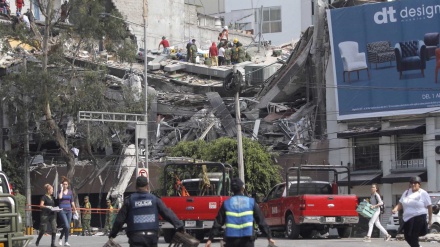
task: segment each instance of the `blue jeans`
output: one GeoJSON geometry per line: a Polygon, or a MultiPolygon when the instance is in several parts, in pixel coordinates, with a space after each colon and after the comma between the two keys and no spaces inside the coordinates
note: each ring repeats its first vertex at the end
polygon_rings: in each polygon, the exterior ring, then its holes
{"type": "Polygon", "coordinates": [[[68,240],[70,229],[70,225],[72,218],[72,213],[71,209],[64,209],[58,213],[59,216],[64,225],[62,230],[60,238],[61,238],[61,236],[65,235],[65,242],[68,242],[68,240]]]}

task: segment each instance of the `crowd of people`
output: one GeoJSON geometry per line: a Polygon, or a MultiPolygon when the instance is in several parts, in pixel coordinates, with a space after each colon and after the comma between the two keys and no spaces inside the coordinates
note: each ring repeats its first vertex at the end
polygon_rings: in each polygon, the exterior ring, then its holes
{"type": "MultiPolygon", "coordinates": [[[[232,42],[229,39],[229,35],[228,28],[226,25],[223,30],[218,37],[218,42],[212,42],[212,44],[209,48],[208,53],[206,59],[210,58],[209,59],[207,64],[211,66],[216,66],[229,65],[251,60],[250,54],[246,51],[241,42],[239,42],[238,38],[234,38],[232,42]]],[[[175,59],[193,63],[200,63],[200,56],[202,55],[199,50],[196,43],[196,39],[190,39],[186,45],[186,54],[182,53],[182,49],[176,50],[170,49],[170,42],[164,36],[158,46],[158,51],[162,45],[163,47],[162,54],[170,55],[172,59],[175,59]]]]}

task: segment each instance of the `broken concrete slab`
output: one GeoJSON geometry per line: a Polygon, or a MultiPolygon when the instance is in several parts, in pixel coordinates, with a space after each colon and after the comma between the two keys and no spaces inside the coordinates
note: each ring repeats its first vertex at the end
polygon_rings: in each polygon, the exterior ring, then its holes
{"type": "Polygon", "coordinates": [[[232,137],[237,135],[237,129],[235,125],[235,121],[232,117],[223,100],[217,92],[210,92],[206,94],[214,110],[214,115],[218,118],[220,119],[222,125],[228,136],[232,137]]]}
{"type": "Polygon", "coordinates": [[[164,71],[170,72],[186,69],[186,64],[169,64],[164,67],[164,71]]]}

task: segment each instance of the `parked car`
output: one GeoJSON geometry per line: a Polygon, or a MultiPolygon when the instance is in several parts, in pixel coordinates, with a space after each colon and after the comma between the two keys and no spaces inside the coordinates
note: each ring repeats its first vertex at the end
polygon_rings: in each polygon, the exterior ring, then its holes
{"type": "MultiPolygon", "coordinates": [[[[432,224],[430,229],[430,233],[440,233],[440,217],[439,213],[440,199],[440,192],[436,192],[438,193],[429,193],[432,202],[433,208],[432,224]]],[[[400,225],[399,222],[399,218],[398,213],[395,213],[390,216],[386,227],[387,232],[394,237],[396,236],[400,225]]]]}

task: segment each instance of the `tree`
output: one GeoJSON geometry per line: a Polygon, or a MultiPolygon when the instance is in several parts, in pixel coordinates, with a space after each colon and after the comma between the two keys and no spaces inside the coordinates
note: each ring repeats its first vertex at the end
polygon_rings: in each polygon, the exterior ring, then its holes
{"type": "MultiPolygon", "coordinates": [[[[249,192],[264,194],[274,185],[281,181],[280,172],[280,167],[274,163],[273,155],[269,152],[260,143],[244,137],[243,144],[243,149],[245,172],[246,187],[249,192]]],[[[233,166],[234,170],[234,176],[238,176],[238,164],[237,141],[234,139],[226,137],[222,137],[211,142],[206,142],[201,140],[186,142],[180,142],[175,146],[169,148],[166,152],[168,156],[185,157],[190,157],[196,159],[208,160],[210,161],[227,163],[233,166]]]]}
{"type": "MultiPolygon", "coordinates": [[[[98,14],[105,12],[106,0],[70,0],[71,7],[72,25],[59,27],[59,9],[54,9],[54,0],[35,0],[36,4],[45,18],[45,22],[42,39],[18,26],[14,32],[11,28],[2,28],[1,32],[25,43],[35,45],[34,39],[41,43],[42,55],[36,55],[37,62],[28,63],[22,70],[3,78],[0,93],[8,111],[8,115],[11,119],[11,141],[19,143],[17,153],[21,154],[18,158],[28,159],[29,154],[26,150],[29,145],[24,141],[29,134],[33,135],[39,144],[50,142],[56,143],[58,154],[67,165],[67,176],[71,181],[74,191],[79,188],[75,185],[84,184],[80,182],[76,184],[73,178],[75,171],[75,157],[70,148],[77,146],[84,147],[82,151],[93,161],[97,168],[106,164],[105,160],[96,159],[91,151],[111,145],[110,136],[114,133],[124,133],[127,127],[125,124],[100,124],[78,123],[75,117],[80,110],[137,113],[143,112],[143,102],[137,102],[134,98],[129,96],[133,94],[128,87],[121,85],[122,90],[116,92],[121,95],[118,100],[108,97],[109,89],[106,83],[106,71],[104,67],[98,66],[91,68],[79,69],[68,63],[64,56],[66,39],[74,46],[74,54],[78,54],[81,49],[86,49],[96,39],[106,35],[109,41],[109,45],[116,53],[122,51],[120,57],[126,61],[134,61],[135,50],[127,39],[128,35],[124,22],[117,19],[110,19],[102,22],[98,14]],[[75,127],[79,130],[75,136],[69,136],[65,129],[65,122],[73,118],[75,127]],[[56,39],[51,36],[59,33],[56,39]],[[132,53],[127,50],[127,46],[131,49],[132,53]],[[31,128],[33,132],[28,133],[31,128]]],[[[38,33],[34,28],[33,33],[38,33]]]]}

